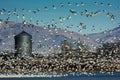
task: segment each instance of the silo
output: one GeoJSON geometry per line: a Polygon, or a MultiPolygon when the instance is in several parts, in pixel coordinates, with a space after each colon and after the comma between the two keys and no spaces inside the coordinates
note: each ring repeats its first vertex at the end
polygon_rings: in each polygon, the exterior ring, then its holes
{"type": "Polygon", "coordinates": [[[27,57],[30,56],[31,56],[32,50],[32,36],[26,32],[24,31],[23,31],[14,37],[15,39],[15,49],[16,51],[15,56],[18,57],[26,57],[27,55],[27,57]]]}

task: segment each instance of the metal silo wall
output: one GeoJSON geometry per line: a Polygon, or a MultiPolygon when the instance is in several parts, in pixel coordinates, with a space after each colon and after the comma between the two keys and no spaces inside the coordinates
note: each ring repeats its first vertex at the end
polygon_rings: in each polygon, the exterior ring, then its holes
{"type": "Polygon", "coordinates": [[[16,51],[15,56],[19,56],[17,55],[22,56],[31,56],[32,52],[32,39],[31,41],[32,37],[32,36],[25,35],[21,35],[19,36],[15,36],[15,49],[16,51]]]}

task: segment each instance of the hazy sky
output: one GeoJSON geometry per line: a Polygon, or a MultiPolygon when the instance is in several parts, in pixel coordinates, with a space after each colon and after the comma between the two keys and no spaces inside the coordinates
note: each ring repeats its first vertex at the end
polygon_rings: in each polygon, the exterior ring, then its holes
{"type": "Polygon", "coordinates": [[[24,21],[25,20],[28,22],[30,22],[30,18],[32,18],[32,23],[36,25],[36,21],[39,20],[39,24],[37,24],[41,26],[45,25],[58,23],[56,25],[61,28],[66,30],[66,26],[68,26],[72,25],[72,27],[67,29],[77,32],[84,34],[85,33],[94,33],[101,32],[107,29],[112,29],[116,27],[118,27],[118,23],[120,23],[120,0],[0,0],[0,9],[1,11],[3,7],[4,9],[5,7],[6,11],[3,15],[1,12],[0,16],[0,20],[1,19],[5,20],[7,17],[8,12],[13,13],[14,9],[17,8],[17,13],[19,16],[19,18],[16,18],[16,16],[12,14],[9,20],[21,22],[23,21],[22,16],[23,18],[23,13],[25,17],[24,21]],[[85,16],[87,13],[82,15],[79,13],[84,12],[84,14],[86,9],[88,11],[88,14],[93,12],[94,13],[98,11],[100,11],[100,14],[97,15],[92,17],[87,17],[85,16]],[[110,16],[105,15],[108,13],[114,15],[115,19],[113,20],[111,20],[110,16]],[[86,25],[86,29],[82,29],[80,25],[80,23],[85,23],[82,25],[86,25]],[[70,9],[75,10],[77,15],[72,14],[70,11],[70,9]],[[30,11],[37,11],[35,10],[40,9],[40,11],[34,14],[33,12],[27,12],[30,11]],[[66,20],[66,19],[69,15],[71,18],[72,19],[66,20]],[[54,5],[56,9],[53,9],[52,5],[54,5]],[[81,6],[76,6],[75,4],[79,4],[81,6]],[[60,23],[61,19],[63,23],[61,25],[60,23]],[[62,5],[63,4],[65,6],[61,7],[60,4],[62,5]],[[25,9],[25,11],[22,11],[22,9],[25,9]],[[81,29],[81,31],[79,32],[79,29],[81,29]],[[78,27],[76,26],[80,26],[80,28],[78,27]],[[104,10],[105,12],[102,11],[104,10]],[[54,22],[53,20],[54,18],[54,22]],[[95,31],[94,29],[95,27],[95,31]]]}

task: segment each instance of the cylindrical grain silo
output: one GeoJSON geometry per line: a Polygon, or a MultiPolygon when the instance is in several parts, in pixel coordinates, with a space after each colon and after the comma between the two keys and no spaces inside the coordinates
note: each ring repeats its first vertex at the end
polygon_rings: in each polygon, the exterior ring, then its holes
{"type": "Polygon", "coordinates": [[[14,37],[15,39],[15,49],[16,51],[15,56],[18,57],[22,57],[31,56],[32,52],[32,36],[26,32],[24,31],[23,31],[14,37]]]}

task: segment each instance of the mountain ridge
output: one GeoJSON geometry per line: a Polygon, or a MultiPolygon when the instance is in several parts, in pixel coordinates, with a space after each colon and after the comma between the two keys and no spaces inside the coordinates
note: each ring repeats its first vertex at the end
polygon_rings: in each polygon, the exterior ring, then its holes
{"type": "MultiPolygon", "coordinates": [[[[61,28],[49,28],[45,26],[41,27],[43,26],[37,26],[30,24],[23,25],[23,23],[16,22],[12,21],[6,21],[8,22],[2,21],[0,23],[0,45],[3,45],[0,48],[0,50],[9,49],[14,49],[14,36],[18,34],[23,31],[25,31],[33,36],[33,51],[44,52],[48,52],[48,48],[49,50],[51,46],[51,52],[55,51],[53,50],[59,51],[60,49],[61,40],[62,41],[65,39],[69,41],[67,42],[71,42],[74,45],[76,45],[79,40],[82,42],[83,42],[83,44],[87,45],[89,50],[91,51],[95,51],[96,47],[97,47],[103,43],[106,42],[110,42],[114,36],[115,35],[118,37],[116,38],[120,38],[119,34],[120,28],[118,27],[112,30],[110,30],[106,33],[103,32],[94,34],[90,34],[85,36],[80,34],[76,32],[69,31],[60,29],[61,28]],[[109,33],[112,31],[112,32],[110,35],[109,33]],[[41,45],[41,47],[38,46],[41,45]]],[[[116,41],[120,41],[120,39],[115,39],[116,41]]]]}

